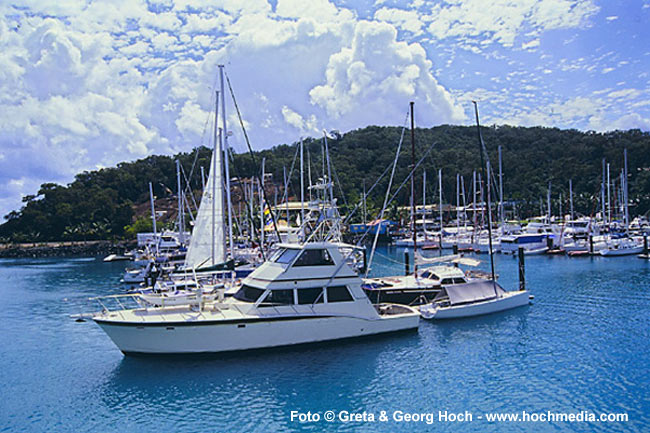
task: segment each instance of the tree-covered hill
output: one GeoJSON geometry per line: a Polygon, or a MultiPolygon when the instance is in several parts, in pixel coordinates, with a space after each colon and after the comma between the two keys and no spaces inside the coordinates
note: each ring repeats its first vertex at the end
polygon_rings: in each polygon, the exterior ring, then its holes
{"type": "MultiPolygon", "coordinates": [[[[554,214],[558,212],[561,193],[563,210],[568,210],[568,181],[572,178],[575,210],[589,216],[599,209],[602,158],[610,164],[611,178],[619,181],[624,149],[628,150],[629,195],[633,214],[644,214],[650,209],[650,134],[637,130],[600,133],[537,127],[532,128],[497,126],[482,128],[482,135],[493,166],[497,171],[497,147],[502,145],[505,199],[516,202],[517,216],[522,218],[539,213],[539,198],[545,198],[548,185],[551,181],[554,214]]],[[[33,195],[24,197],[22,208],[5,216],[6,222],[0,226],[0,238],[17,241],[71,240],[122,237],[138,217],[146,218],[149,181],[153,183],[155,196],[172,207],[177,187],[175,161],[179,159],[198,200],[201,184],[201,167],[208,168],[210,151],[202,146],[193,152],[170,156],[152,156],[138,161],[121,163],[116,167],[78,174],[68,186],[46,183],[33,195]]],[[[367,190],[393,160],[402,131],[400,127],[381,127],[371,126],[331,138],[328,142],[335,178],[341,186],[335,190],[341,205],[357,203],[362,193],[364,182],[367,190]]],[[[416,129],[416,159],[429,151],[418,174],[417,200],[421,197],[422,168],[427,171],[427,201],[437,202],[437,169],[443,169],[443,202],[455,202],[456,172],[464,176],[466,191],[471,187],[472,171],[480,169],[476,127],[440,126],[427,129],[416,129]]],[[[288,174],[296,153],[297,143],[280,145],[254,154],[257,164],[266,157],[266,171],[272,173],[276,184],[281,185],[285,166],[288,174]]],[[[305,139],[306,150],[311,162],[312,179],[316,180],[322,171],[322,137],[305,139]]],[[[248,178],[259,171],[249,154],[234,154],[231,166],[231,176],[248,178]]],[[[406,130],[396,176],[397,184],[408,174],[410,161],[410,133],[406,130]]],[[[370,207],[376,209],[382,201],[388,179],[384,178],[369,197],[370,207]]],[[[290,194],[298,196],[298,165],[296,161],[290,194]]],[[[396,199],[398,205],[407,204],[407,192],[406,188],[396,199]]]]}

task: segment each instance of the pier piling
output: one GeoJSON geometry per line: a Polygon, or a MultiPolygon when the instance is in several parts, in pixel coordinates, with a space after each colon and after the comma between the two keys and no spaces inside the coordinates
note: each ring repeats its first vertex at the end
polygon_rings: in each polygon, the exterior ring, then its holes
{"type": "Polygon", "coordinates": [[[525,282],[525,266],[524,251],[523,247],[519,247],[518,249],[518,253],[519,283],[519,288],[521,291],[525,290],[526,283],[525,282]]]}

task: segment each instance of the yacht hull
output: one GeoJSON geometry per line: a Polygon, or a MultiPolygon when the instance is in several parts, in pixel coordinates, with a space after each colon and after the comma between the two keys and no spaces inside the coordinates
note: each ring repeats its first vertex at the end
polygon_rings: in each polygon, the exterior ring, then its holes
{"type": "Polygon", "coordinates": [[[98,324],[124,354],[191,354],[228,352],[277,347],[300,344],[321,342],[416,329],[420,320],[418,314],[406,314],[379,318],[373,320],[349,317],[331,316],[296,317],[286,318],[279,317],[225,321],[150,323],[123,323],[94,319],[98,324]]]}
{"type": "Polygon", "coordinates": [[[600,256],[617,256],[634,255],[639,254],[643,252],[643,246],[639,246],[637,247],[629,247],[617,249],[611,248],[613,249],[604,249],[599,251],[600,256]]]}
{"type": "Polygon", "coordinates": [[[469,317],[483,315],[502,311],[523,306],[529,303],[529,291],[519,291],[517,292],[506,292],[506,295],[500,298],[476,303],[431,309],[421,308],[422,317],[426,319],[448,319],[469,317]]]}

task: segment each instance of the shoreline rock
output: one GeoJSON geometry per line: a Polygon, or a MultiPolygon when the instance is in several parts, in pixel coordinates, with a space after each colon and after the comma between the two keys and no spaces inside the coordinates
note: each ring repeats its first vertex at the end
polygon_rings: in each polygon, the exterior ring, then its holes
{"type": "Polygon", "coordinates": [[[121,254],[136,247],[137,243],[134,241],[105,241],[48,242],[38,243],[6,244],[0,245],[0,258],[33,258],[50,257],[73,256],[97,256],[113,254],[121,254]]]}

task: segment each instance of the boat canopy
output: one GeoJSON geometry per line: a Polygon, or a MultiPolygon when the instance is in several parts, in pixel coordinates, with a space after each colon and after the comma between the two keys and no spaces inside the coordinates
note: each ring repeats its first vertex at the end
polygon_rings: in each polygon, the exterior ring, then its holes
{"type": "Polygon", "coordinates": [[[434,303],[447,297],[451,305],[463,304],[488,300],[502,295],[506,291],[497,283],[490,280],[480,280],[462,284],[458,284],[447,286],[443,286],[442,290],[437,294],[433,301],[434,303]]]}

